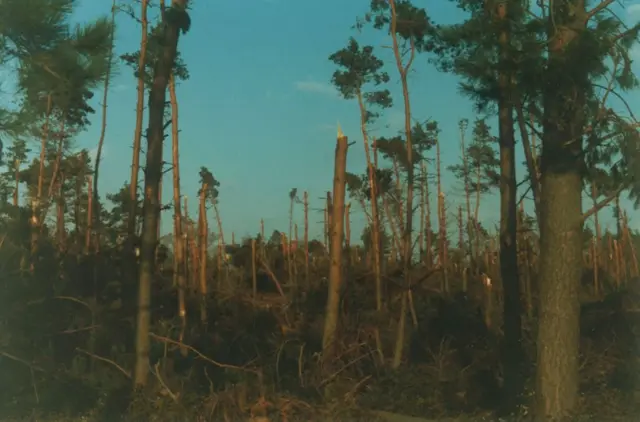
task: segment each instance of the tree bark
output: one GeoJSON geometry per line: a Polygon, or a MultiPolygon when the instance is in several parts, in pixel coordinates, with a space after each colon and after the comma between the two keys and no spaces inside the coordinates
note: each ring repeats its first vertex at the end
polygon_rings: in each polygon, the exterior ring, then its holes
{"type": "Polygon", "coordinates": [[[140,18],[142,30],[138,68],[137,102],[136,109],[136,125],[134,135],[132,165],[131,170],[129,215],[128,224],[128,232],[130,240],[136,235],[138,199],[138,194],[137,196],[141,145],[144,107],[145,84],[144,77],[146,69],[146,54],[148,35],[148,21],[147,16],[148,0],[141,0],[141,14],[140,18]]]}
{"type": "MultiPolygon", "coordinates": [[[[147,384],[149,368],[149,355],[150,301],[151,285],[155,270],[155,254],[158,238],[158,227],[160,210],[159,197],[159,187],[162,174],[162,151],[164,139],[164,114],[166,99],[166,92],[176,55],[181,23],[180,19],[171,19],[164,22],[162,49],[154,69],[153,80],[149,97],[149,117],[146,158],[144,199],[143,206],[143,225],[141,247],[136,342],[136,361],[133,380],[135,386],[142,387],[147,384]]],[[[185,13],[186,0],[173,0],[171,8],[180,13],[185,13]]]]}
{"type": "Polygon", "coordinates": [[[178,312],[181,322],[181,340],[186,330],[186,313],[185,294],[186,284],[185,261],[185,240],[183,236],[183,227],[181,207],[180,167],[179,158],[179,113],[175,83],[175,76],[171,74],[169,82],[169,90],[171,106],[172,132],[172,158],[174,216],[174,283],[178,291],[178,312]]]}
{"type": "Polygon", "coordinates": [[[500,60],[503,65],[498,78],[500,97],[498,101],[500,163],[501,176],[500,181],[500,270],[503,287],[503,320],[504,334],[502,352],[502,357],[504,368],[503,401],[504,410],[509,413],[516,410],[519,397],[523,388],[522,363],[523,352],[521,342],[521,303],[518,267],[517,234],[517,188],[515,158],[514,110],[512,94],[512,75],[504,69],[510,58],[510,35],[508,27],[508,16],[507,3],[502,1],[494,12],[502,27],[499,34],[500,60]]]}
{"type": "Polygon", "coordinates": [[[343,267],[342,263],[343,247],[345,202],[346,192],[346,168],[348,144],[348,139],[339,131],[336,144],[335,157],[331,227],[329,290],[325,317],[323,339],[323,363],[327,369],[334,357],[336,336],[339,316],[340,295],[342,283],[342,273],[343,267]]]}
{"type": "Polygon", "coordinates": [[[582,206],[582,139],[584,127],[584,91],[577,85],[589,75],[580,75],[572,65],[576,60],[570,56],[578,49],[569,44],[581,42],[577,29],[586,26],[586,15],[584,1],[574,0],[570,13],[564,4],[556,3],[550,17],[561,32],[549,29],[549,60],[543,98],[544,105],[541,171],[541,226],[539,288],[540,301],[537,364],[536,413],[538,420],[570,420],[578,402],[579,373],[578,360],[580,330],[579,323],[580,312],[579,291],[583,266],[582,257],[583,229],[582,206]]]}

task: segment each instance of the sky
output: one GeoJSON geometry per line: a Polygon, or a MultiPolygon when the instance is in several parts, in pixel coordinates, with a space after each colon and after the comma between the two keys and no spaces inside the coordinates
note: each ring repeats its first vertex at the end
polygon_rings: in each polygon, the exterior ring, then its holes
{"type": "MultiPolygon", "coordinates": [[[[388,34],[371,31],[359,34],[351,26],[367,11],[369,0],[325,0],[320,2],[293,0],[257,0],[229,1],[193,0],[191,31],[181,37],[179,48],[192,77],[178,85],[177,92],[180,110],[180,160],[182,191],[195,204],[201,165],[208,167],[220,182],[219,206],[227,240],[234,231],[236,239],[259,232],[261,217],[269,234],[273,229],[288,230],[289,190],[308,191],[312,210],[310,214],[310,235],[319,236],[322,230],[322,198],[332,185],[336,127],[339,122],[344,132],[355,144],[349,149],[348,170],[357,173],[364,172],[365,163],[357,103],[340,98],[329,82],[335,69],[328,56],[344,46],[351,35],[374,47],[374,52],[389,64],[393,64],[388,34]]],[[[433,119],[440,123],[443,164],[453,164],[459,160],[458,120],[465,118],[473,122],[475,116],[471,102],[458,94],[457,77],[437,72],[428,62],[428,56],[418,56],[409,80],[414,118],[418,120],[433,119]]],[[[100,193],[114,192],[129,180],[132,142],[135,124],[136,82],[132,70],[120,64],[110,83],[106,140],[100,175],[100,193]]],[[[373,128],[372,136],[393,135],[403,127],[403,113],[400,88],[395,67],[389,66],[390,87],[397,105],[383,115],[373,128]]],[[[138,24],[125,14],[117,16],[116,51],[118,55],[139,50],[140,31],[138,24]]],[[[438,24],[461,21],[465,16],[448,0],[416,0],[416,5],[424,7],[438,24]]],[[[76,22],[85,22],[110,13],[111,0],[82,0],[75,16],[76,22]]],[[[90,128],[78,137],[79,147],[95,150],[99,138],[100,116],[97,112],[90,128]]],[[[450,202],[462,202],[462,187],[446,173],[444,181],[450,202]]],[[[499,205],[495,199],[486,198],[481,209],[481,220],[495,222],[499,205]]],[[[640,20],[640,2],[627,1],[622,12],[630,22],[640,20]]],[[[360,211],[352,216],[353,237],[358,237],[365,219],[360,211]]],[[[163,189],[164,203],[171,199],[171,174],[167,173],[163,189]]],[[[163,213],[163,231],[171,231],[171,211],[163,213]]],[[[302,206],[297,206],[295,216],[302,232],[303,217],[302,206]]],[[[165,157],[170,158],[170,142],[166,142],[165,157]]],[[[640,102],[636,99],[631,101],[637,110],[640,102]]]]}

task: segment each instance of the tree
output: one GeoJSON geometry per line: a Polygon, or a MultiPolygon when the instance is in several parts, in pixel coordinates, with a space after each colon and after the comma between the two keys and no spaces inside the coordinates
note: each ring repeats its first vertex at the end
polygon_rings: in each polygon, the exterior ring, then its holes
{"type": "MultiPolygon", "coordinates": [[[[336,356],[336,335],[339,321],[341,292],[343,280],[343,258],[345,213],[346,173],[348,145],[348,139],[338,127],[338,132],[335,151],[335,164],[333,184],[333,194],[331,226],[330,253],[331,264],[330,265],[328,295],[325,316],[322,346],[323,354],[323,363],[325,369],[329,369],[329,365],[336,356]]],[[[333,370],[328,370],[329,375],[333,370]]]]}
{"type": "MultiPolygon", "coordinates": [[[[517,46],[521,43],[514,36],[515,28],[524,20],[525,6],[520,2],[486,2],[461,0],[457,4],[470,15],[463,23],[446,26],[440,29],[439,40],[445,53],[440,63],[443,69],[455,72],[463,78],[461,85],[462,91],[475,99],[478,109],[484,110],[493,105],[497,106],[499,129],[498,143],[500,152],[498,185],[500,189],[500,260],[504,297],[504,334],[503,359],[505,367],[504,400],[506,410],[510,412],[516,409],[517,399],[524,386],[522,372],[524,355],[521,345],[521,325],[520,284],[518,276],[517,240],[517,203],[515,163],[514,103],[517,46]]],[[[468,179],[469,175],[466,168],[454,168],[459,174],[468,179]]],[[[486,153],[491,158],[492,149],[476,151],[476,153],[486,153]]],[[[476,124],[476,129],[483,130],[481,125],[476,124]]]]}
{"type": "Polygon", "coordinates": [[[15,54],[19,61],[18,84],[23,96],[22,106],[29,115],[45,119],[41,132],[40,172],[38,179],[38,188],[34,203],[34,223],[32,235],[32,252],[34,256],[37,251],[38,239],[52,196],[60,177],[59,171],[65,143],[68,139],[70,134],[76,132],[89,124],[88,116],[95,112],[88,102],[93,96],[92,90],[104,80],[109,64],[109,53],[112,24],[105,18],[101,18],[91,23],[71,29],[69,21],[75,1],[51,0],[48,6],[54,10],[49,18],[55,22],[54,28],[49,35],[58,37],[50,39],[39,49],[25,41],[23,34],[16,34],[9,31],[12,42],[16,50],[15,54]],[[45,200],[43,202],[44,188],[44,161],[51,128],[52,119],[57,119],[59,126],[57,137],[58,145],[54,160],[53,172],[45,200]]]}
{"type": "Polygon", "coordinates": [[[159,190],[162,173],[162,151],[164,140],[164,115],[166,99],[166,91],[174,64],[180,34],[189,31],[190,19],[186,9],[189,0],[172,0],[171,6],[165,13],[163,17],[162,32],[163,42],[160,56],[154,67],[153,80],[149,96],[149,121],[148,125],[143,210],[143,222],[139,279],[138,312],[136,330],[136,362],[134,374],[134,385],[141,388],[147,384],[149,365],[150,290],[155,267],[155,254],[158,237],[159,218],[161,209],[159,201],[159,190]]]}
{"type": "MultiPolygon", "coordinates": [[[[377,89],[373,91],[365,92],[364,90],[367,85],[371,85],[376,88],[389,81],[389,75],[382,70],[384,63],[378,57],[374,55],[372,46],[362,46],[352,37],[346,47],[332,54],[328,59],[340,68],[334,72],[331,80],[345,99],[357,99],[360,115],[360,125],[363,141],[367,166],[368,184],[371,201],[372,239],[374,254],[374,271],[376,295],[376,309],[379,313],[382,309],[382,277],[380,245],[380,228],[378,206],[378,192],[375,180],[375,169],[370,152],[370,143],[367,126],[371,121],[377,117],[377,113],[372,111],[366,107],[378,107],[383,109],[391,107],[392,100],[388,89],[377,89]]],[[[376,338],[378,353],[382,359],[382,350],[379,337],[376,330],[376,338]]]]}
{"type": "MultiPolygon", "coordinates": [[[[141,24],[141,34],[140,49],[132,53],[121,54],[120,58],[125,64],[133,69],[137,82],[136,125],[134,134],[130,190],[131,199],[129,212],[131,215],[128,228],[130,237],[136,235],[137,225],[137,217],[133,214],[136,210],[138,199],[138,184],[141,148],[141,142],[143,135],[143,117],[145,92],[152,86],[155,66],[161,58],[164,50],[163,44],[164,36],[163,31],[164,25],[163,21],[149,29],[148,11],[150,7],[149,0],[140,0],[140,16],[136,17],[132,7],[125,11],[141,24]]],[[[176,80],[185,80],[189,78],[188,70],[180,57],[180,53],[177,50],[172,69],[172,77],[176,80]]],[[[164,9],[164,0],[160,4],[164,9]]]]}
{"type": "MultiPolygon", "coordinates": [[[[552,3],[540,19],[547,31],[545,43],[550,47],[542,70],[545,83],[541,88],[541,102],[543,109],[540,115],[542,129],[541,188],[540,299],[537,365],[537,413],[539,420],[562,420],[570,418],[578,403],[578,360],[580,304],[578,295],[582,270],[582,232],[583,228],[582,197],[585,151],[603,146],[605,138],[591,139],[592,128],[617,126],[623,119],[608,110],[606,106],[608,92],[614,89],[628,89],[638,85],[631,71],[628,50],[637,39],[640,24],[627,30],[622,22],[606,13],[606,9],[612,2],[604,1],[588,10],[583,1],[571,1],[567,3],[552,3]],[[610,88],[599,97],[596,80],[608,74],[612,75],[610,88]]],[[[620,152],[628,148],[630,138],[613,134],[620,152]]],[[[637,170],[637,154],[628,154],[631,172],[637,170]]]]}

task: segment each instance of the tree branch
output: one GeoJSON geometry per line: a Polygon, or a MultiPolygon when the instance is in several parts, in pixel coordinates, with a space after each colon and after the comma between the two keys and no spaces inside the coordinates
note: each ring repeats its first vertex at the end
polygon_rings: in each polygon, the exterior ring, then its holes
{"type": "Polygon", "coordinates": [[[596,15],[596,14],[605,9],[615,1],[613,0],[604,0],[599,4],[591,9],[587,14],[587,21],[589,20],[596,15]]]}
{"type": "Polygon", "coordinates": [[[617,197],[624,189],[621,185],[618,189],[601,201],[597,203],[590,209],[583,214],[583,221],[585,221],[590,217],[600,210],[605,207],[617,197]]]}

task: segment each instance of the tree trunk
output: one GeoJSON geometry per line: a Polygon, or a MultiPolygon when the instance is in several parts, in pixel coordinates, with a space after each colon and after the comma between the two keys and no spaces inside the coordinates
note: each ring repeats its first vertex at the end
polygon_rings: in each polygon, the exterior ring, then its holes
{"type": "MultiPolygon", "coordinates": [[[[198,249],[200,254],[199,259],[199,279],[200,301],[200,319],[204,326],[207,322],[207,296],[208,292],[207,279],[207,258],[208,236],[209,229],[208,226],[208,221],[206,213],[206,200],[208,187],[206,183],[201,186],[199,209],[199,230],[200,228],[199,238],[200,244],[198,249]]],[[[223,252],[220,250],[219,254],[223,252]]]]}
{"type": "Polygon", "coordinates": [[[413,251],[412,233],[413,227],[413,209],[414,171],[412,135],[411,109],[407,77],[415,55],[415,46],[413,38],[410,39],[410,55],[407,63],[403,64],[396,31],[397,23],[396,5],[395,0],[390,0],[391,18],[391,33],[396,64],[401,79],[405,118],[405,132],[407,160],[407,183],[406,214],[403,237],[403,254],[404,288],[402,294],[400,315],[392,365],[393,368],[398,368],[401,362],[404,346],[407,305],[409,298],[409,290],[411,286],[411,275],[413,251]]]}
{"type": "MultiPolygon", "coordinates": [[[[309,192],[305,191],[303,200],[304,204],[304,238],[305,268],[305,288],[309,288],[309,227],[308,214],[309,208],[308,197],[308,193],[309,192]]],[[[263,241],[265,239],[260,239],[263,241]]]]}
{"type": "MultiPolygon", "coordinates": [[[[510,413],[517,409],[517,401],[523,388],[522,363],[523,353],[521,343],[521,307],[520,286],[518,269],[517,232],[518,227],[515,158],[515,142],[511,74],[503,69],[498,76],[500,95],[498,103],[500,158],[500,273],[503,286],[503,323],[504,331],[502,357],[504,369],[503,402],[504,410],[510,413]]],[[[503,64],[509,62],[510,35],[505,23],[508,13],[507,6],[505,2],[498,4],[495,15],[501,22],[502,29],[499,34],[500,59],[503,64]]]]}
{"type": "MultiPolygon", "coordinates": [[[[362,93],[358,91],[357,96],[360,112],[360,120],[368,172],[370,194],[372,226],[371,229],[371,234],[373,246],[373,257],[376,299],[376,311],[381,313],[382,307],[382,280],[381,257],[380,222],[378,203],[378,188],[376,180],[375,168],[371,160],[368,133],[366,128],[367,116],[367,111],[363,100],[362,93]]],[[[378,352],[381,356],[382,350],[378,344],[378,352]]],[[[375,148],[375,140],[374,142],[374,150],[375,148]]]]}
{"type": "Polygon", "coordinates": [[[13,197],[13,206],[17,208],[19,200],[20,182],[20,160],[16,160],[14,163],[14,181],[15,181],[13,197]]]}
{"type": "Polygon", "coordinates": [[[180,179],[179,146],[179,114],[175,85],[175,77],[172,72],[169,81],[169,90],[171,106],[172,131],[173,191],[174,215],[174,266],[173,270],[174,278],[174,283],[178,291],[178,312],[181,322],[181,340],[186,330],[186,316],[185,293],[186,284],[185,271],[185,252],[181,206],[180,179]]]}
{"type": "Polygon", "coordinates": [[[94,197],[92,193],[93,185],[92,180],[92,176],[89,174],[87,182],[87,220],[85,234],[85,239],[84,254],[90,254],[92,232],[93,230],[93,199],[94,197]]]}
{"type": "Polygon", "coordinates": [[[586,25],[584,2],[575,1],[570,13],[564,4],[556,3],[550,17],[563,33],[557,34],[555,29],[551,29],[548,35],[550,41],[547,83],[543,92],[543,104],[544,108],[541,171],[541,227],[539,287],[540,297],[537,364],[536,413],[539,420],[569,420],[578,403],[579,370],[578,359],[580,330],[579,321],[580,314],[579,291],[583,266],[582,257],[583,229],[582,206],[582,140],[584,125],[583,107],[585,102],[584,93],[576,84],[585,75],[574,75],[576,59],[570,56],[578,49],[567,45],[581,41],[576,28],[586,25]]]}
{"type": "Polygon", "coordinates": [[[99,141],[96,153],[93,183],[94,183],[93,190],[94,199],[93,201],[96,211],[94,215],[94,228],[96,231],[96,245],[100,245],[100,214],[101,214],[98,189],[99,170],[105,139],[107,123],[107,113],[108,93],[113,60],[113,54],[115,39],[115,21],[117,10],[116,0],[113,0],[112,7],[110,43],[108,58],[109,62],[107,66],[105,77],[102,104],[102,117],[99,141]]]}
{"type": "MultiPolygon", "coordinates": [[[[166,92],[175,59],[180,31],[180,18],[165,22],[163,29],[163,45],[154,69],[153,79],[149,97],[149,120],[147,142],[143,215],[143,225],[141,246],[136,343],[136,361],[133,381],[135,386],[142,387],[148,383],[149,357],[150,300],[152,279],[155,273],[155,254],[158,238],[157,234],[160,210],[159,197],[159,187],[162,174],[162,152],[164,137],[164,114],[166,99],[166,92]]],[[[173,0],[172,7],[178,12],[186,13],[185,8],[186,0],[173,0]]]]}
{"type": "Polygon", "coordinates": [[[344,221],[346,186],[346,168],[348,144],[348,139],[339,130],[335,152],[335,162],[331,225],[330,266],[328,297],[324,324],[323,343],[323,363],[327,369],[334,358],[336,337],[339,315],[340,295],[342,283],[342,263],[344,228],[344,221]]]}
{"type": "Polygon", "coordinates": [[[136,108],[136,125],[134,134],[130,189],[130,204],[128,224],[128,234],[131,241],[136,234],[137,224],[138,184],[140,157],[144,107],[145,85],[144,76],[146,69],[146,54],[148,35],[148,21],[147,16],[148,0],[141,0],[141,13],[140,18],[142,35],[141,36],[140,53],[138,67],[137,101],[136,108]]]}
{"type": "Polygon", "coordinates": [[[41,140],[41,147],[39,159],[39,170],[36,197],[32,204],[31,235],[31,253],[32,257],[35,257],[38,247],[40,228],[43,223],[41,220],[42,197],[44,182],[44,177],[46,153],[46,147],[49,136],[51,114],[53,105],[52,100],[52,94],[47,95],[47,109],[45,118],[45,122],[42,129],[41,140]]]}

